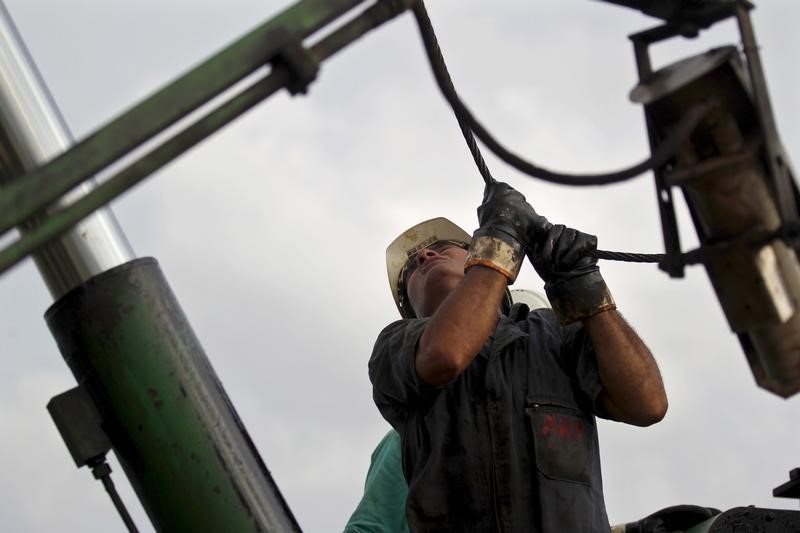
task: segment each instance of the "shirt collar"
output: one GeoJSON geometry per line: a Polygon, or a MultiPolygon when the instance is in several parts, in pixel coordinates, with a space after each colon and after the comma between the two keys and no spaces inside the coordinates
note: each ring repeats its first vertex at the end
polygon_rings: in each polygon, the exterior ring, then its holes
{"type": "Polygon", "coordinates": [[[486,357],[491,359],[495,357],[506,347],[518,339],[528,337],[528,334],[521,329],[515,320],[504,315],[501,315],[494,333],[491,337],[486,347],[482,352],[486,357]]]}

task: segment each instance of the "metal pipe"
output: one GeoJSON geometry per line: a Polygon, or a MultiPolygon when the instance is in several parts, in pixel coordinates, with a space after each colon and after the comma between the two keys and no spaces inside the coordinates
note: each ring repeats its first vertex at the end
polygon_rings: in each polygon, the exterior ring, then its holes
{"type": "Polygon", "coordinates": [[[301,531],[296,521],[228,397],[155,259],[142,257],[97,276],[52,304],[45,317],[61,352],[78,382],[84,385],[101,412],[103,428],[157,532],[189,532],[193,531],[285,533],[301,531]]]}
{"type": "MultiPolygon", "coordinates": [[[[0,1],[0,114],[0,147],[3,171],[0,175],[0,184],[7,185],[14,177],[27,173],[68,149],[74,140],[51,97],[4,4],[0,1]]],[[[33,258],[52,296],[57,299],[73,288],[95,275],[133,259],[134,253],[111,210],[106,207],[89,216],[58,240],[39,251],[33,258]]],[[[95,186],[90,182],[86,182],[61,198],[58,206],[68,205],[87,194],[95,186]]],[[[23,233],[31,226],[20,228],[23,233]]]]}

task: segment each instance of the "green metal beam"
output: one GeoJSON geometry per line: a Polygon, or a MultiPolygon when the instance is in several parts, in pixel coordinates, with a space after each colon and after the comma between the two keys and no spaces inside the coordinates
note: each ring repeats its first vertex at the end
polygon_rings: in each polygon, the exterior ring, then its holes
{"type": "Polygon", "coordinates": [[[35,213],[41,211],[68,191],[184,117],[272,60],[293,40],[298,42],[365,0],[302,0],[260,26],[143,101],[44,166],[18,179],[2,189],[0,201],[0,234],[20,224],[35,213]]]}
{"type": "MultiPolygon", "coordinates": [[[[284,54],[267,75],[238,94],[107,180],[78,201],[65,208],[48,213],[48,217],[0,252],[0,274],[38,249],[59,236],[83,218],[121,194],[251,108],[283,87],[292,88],[297,81],[286,62],[292,58],[308,71],[311,67],[328,58],[368,32],[400,14],[414,5],[415,0],[380,0],[305,51],[288,40],[286,32],[279,28],[271,31],[276,40],[283,43],[284,54]]],[[[27,206],[14,204],[11,197],[6,195],[7,190],[0,189],[0,220],[5,212],[9,223],[18,224],[33,214],[32,209],[41,209],[42,200],[38,199],[35,187],[26,176],[14,182],[11,186],[18,188],[20,196],[36,202],[27,206]]],[[[59,163],[62,157],[34,172],[31,176],[46,175],[50,179],[86,179],[92,175],[96,162],[90,159],[78,159],[73,154],[83,143],[64,154],[65,163],[59,163]],[[54,174],[62,164],[73,169],[73,173],[65,178],[60,178],[54,174]]],[[[115,127],[116,120],[88,138],[107,138],[109,143],[121,143],[127,148],[129,139],[114,132],[104,133],[108,128],[115,127]]],[[[119,119],[135,114],[148,100],[125,114],[119,119]]],[[[155,98],[167,89],[156,94],[155,98]]]]}

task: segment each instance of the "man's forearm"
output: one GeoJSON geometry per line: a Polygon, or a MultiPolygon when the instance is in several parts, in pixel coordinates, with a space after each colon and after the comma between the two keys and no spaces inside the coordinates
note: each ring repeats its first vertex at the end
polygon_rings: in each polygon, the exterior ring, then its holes
{"type": "Polygon", "coordinates": [[[432,316],[419,342],[415,358],[415,367],[420,378],[430,385],[441,386],[450,382],[462,372],[480,351],[486,341],[495,329],[504,292],[507,286],[507,278],[495,270],[480,266],[475,266],[468,269],[463,280],[442,303],[432,316]]]}
{"type": "Polygon", "coordinates": [[[608,414],[620,421],[642,426],[650,425],[662,419],[667,409],[667,399],[659,369],[648,348],[617,311],[609,310],[584,319],[584,325],[592,339],[596,351],[601,383],[604,389],[600,399],[608,414]]]}

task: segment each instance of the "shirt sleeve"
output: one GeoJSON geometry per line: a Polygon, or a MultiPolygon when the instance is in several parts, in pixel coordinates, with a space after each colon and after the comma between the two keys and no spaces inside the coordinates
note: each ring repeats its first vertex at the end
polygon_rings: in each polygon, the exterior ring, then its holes
{"type": "Polygon", "coordinates": [[[436,389],[422,381],[417,374],[415,367],[415,354],[418,342],[429,319],[407,319],[392,323],[383,330],[376,341],[369,363],[369,374],[373,387],[373,399],[383,415],[393,426],[397,427],[397,421],[388,416],[387,410],[410,405],[436,389]]]}
{"type": "Polygon", "coordinates": [[[390,430],[372,454],[371,461],[365,484],[364,494],[359,504],[344,529],[344,533],[405,533],[409,532],[405,515],[405,511],[408,488],[402,472],[401,448],[400,437],[396,431],[390,430]]]}

